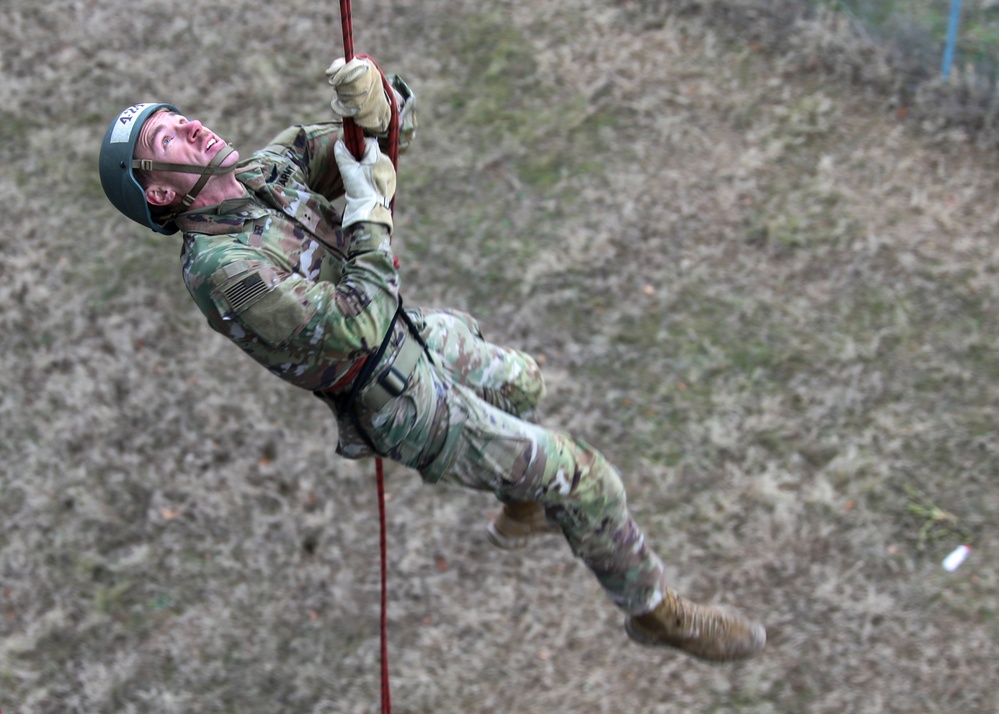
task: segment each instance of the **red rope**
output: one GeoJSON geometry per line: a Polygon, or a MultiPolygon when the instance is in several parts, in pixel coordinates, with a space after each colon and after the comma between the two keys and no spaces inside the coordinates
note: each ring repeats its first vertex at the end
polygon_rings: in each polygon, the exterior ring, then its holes
{"type": "Polygon", "coordinates": [[[391,714],[388,656],[387,617],[388,602],[387,597],[387,555],[386,514],[384,494],[384,484],[383,463],[381,458],[376,458],[376,479],[379,510],[380,556],[381,597],[380,602],[380,648],[381,670],[381,697],[383,714],[391,714]]]}
{"type": "MultiPolygon", "coordinates": [[[[341,26],[345,59],[347,63],[354,58],[354,52],[352,34],[352,17],[350,0],[340,0],[340,6],[341,26]]],[[[344,118],[343,124],[344,128],[344,140],[354,157],[359,160],[363,154],[363,130],[350,118],[344,118]]]]}
{"type": "MultiPolygon", "coordinates": [[[[391,714],[391,705],[388,658],[387,611],[388,606],[387,589],[387,536],[383,462],[381,458],[375,458],[379,522],[380,575],[381,583],[380,608],[381,705],[383,714],[391,714]]],[[[384,90],[391,103],[391,118],[389,132],[387,139],[389,156],[394,166],[398,168],[399,138],[398,108],[394,91],[384,74],[379,68],[384,90]]],[[[340,0],[341,25],[345,60],[348,62],[354,58],[351,6],[350,0],[340,0]]],[[[363,154],[364,144],[363,130],[349,117],[344,119],[344,139],[352,154],[359,160],[363,154]]]]}

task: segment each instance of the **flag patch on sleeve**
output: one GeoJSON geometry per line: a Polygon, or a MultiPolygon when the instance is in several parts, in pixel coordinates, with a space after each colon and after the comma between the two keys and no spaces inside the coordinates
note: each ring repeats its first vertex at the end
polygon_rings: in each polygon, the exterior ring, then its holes
{"type": "Polygon", "coordinates": [[[269,287],[259,272],[254,272],[244,278],[221,289],[231,309],[237,313],[240,313],[258,300],[269,291],[269,287]]]}

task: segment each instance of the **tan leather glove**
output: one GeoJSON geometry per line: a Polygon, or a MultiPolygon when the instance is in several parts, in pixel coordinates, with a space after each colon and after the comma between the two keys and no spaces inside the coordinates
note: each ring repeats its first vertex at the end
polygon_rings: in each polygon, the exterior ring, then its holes
{"type": "Polygon", "coordinates": [[[338,139],[334,146],[334,155],[339,168],[345,189],[346,201],[342,218],[342,226],[346,228],[358,222],[371,222],[385,224],[391,232],[393,225],[391,204],[396,188],[396,172],[390,159],[379,151],[377,139],[366,137],[363,155],[360,162],[353,156],[342,139],[338,139]]]}
{"type": "Polygon", "coordinates": [[[382,134],[388,130],[391,119],[391,105],[384,92],[380,72],[370,60],[356,57],[347,63],[344,58],[337,58],[326,71],[330,85],[335,89],[331,105],[332,110],[341,117],[351,117],[362,129],[375,134],[382,134]]]}

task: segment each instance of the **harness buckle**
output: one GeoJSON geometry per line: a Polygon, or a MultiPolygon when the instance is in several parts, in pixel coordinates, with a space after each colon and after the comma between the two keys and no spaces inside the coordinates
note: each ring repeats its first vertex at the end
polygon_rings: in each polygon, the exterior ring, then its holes
{"type": "Polygon", "coordinates": [[[399,396],[406,390],[409,385],[409,377],[404,375],[394,364],[382,372],[377,379],[378,384],[383,387],[390,396],[394,398],[399,396]]]}

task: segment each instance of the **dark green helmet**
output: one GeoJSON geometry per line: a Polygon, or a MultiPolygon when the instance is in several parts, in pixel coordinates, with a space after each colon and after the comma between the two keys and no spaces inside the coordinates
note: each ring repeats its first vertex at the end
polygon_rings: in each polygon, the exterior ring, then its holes
{"type": "Polygon", "coordinates": [[[134,152],[141,128],[149,117],[161,108],[180,113],[174,106],[166,103],[140,103],[127,108],[118,115],[108,128],[100,149],[99,170],[103,190],[110,201],[124,215],[156,232],[169,235],[179,230],[172,221],[165,224],[158,223],[152,216],[143,189],[133,173],[138,164],[134,160],[134,152]]]}

